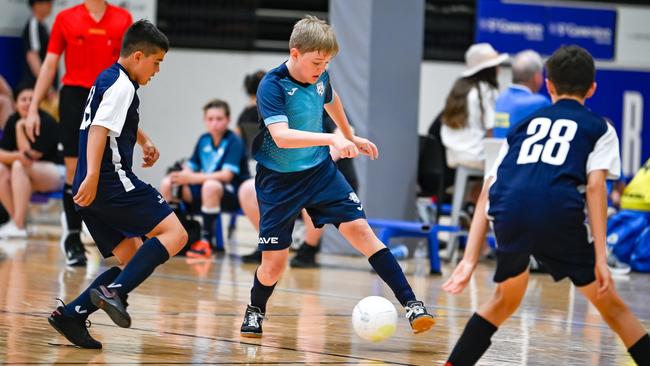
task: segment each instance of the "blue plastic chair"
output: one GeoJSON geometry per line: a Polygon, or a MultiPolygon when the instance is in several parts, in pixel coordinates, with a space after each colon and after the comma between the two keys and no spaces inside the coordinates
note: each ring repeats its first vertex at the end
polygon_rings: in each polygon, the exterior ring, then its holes
{"type": "Polygon", "coordinates": [[[368,219],[368,222],[371,227],[378,230],[378,237],[384,244],[388,244],[391,238],[396,237],[415,237],[426,238],[428,243],[428,253],[430,264],[430,274],[441,274],[441,269],[439,253],[439,249],[438,232],[450,232],[455,233],[459,231],[458,226],[438,225],[434,225],[418,222],[394,220],[374,219],[368,219]]]}

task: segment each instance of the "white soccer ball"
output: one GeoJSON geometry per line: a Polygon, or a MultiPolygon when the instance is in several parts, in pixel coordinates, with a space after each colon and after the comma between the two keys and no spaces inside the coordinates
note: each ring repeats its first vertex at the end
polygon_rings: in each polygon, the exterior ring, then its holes
{"type": "Polygon", "coordinates": [[[379,296],[369,296],[358,302],[353,311],[352,320],[354,329],[361,338],[368,341],[376,342],[380,342],[390,337],[396,331],[397,317],[397,311],[394,305],[388,300],[379,296]]]}

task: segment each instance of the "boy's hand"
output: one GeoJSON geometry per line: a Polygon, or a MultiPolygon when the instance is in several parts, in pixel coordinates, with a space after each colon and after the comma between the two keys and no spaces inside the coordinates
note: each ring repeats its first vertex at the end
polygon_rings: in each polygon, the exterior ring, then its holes
{"type": "Polygon", "coordinates": [[[335,149],[339,151],[341,158],[353,158],[357,156],[359,152],[358,148],[353,142],[349,140],[344,137],[334,134],[332,141],[332,145],[335,149]]]}
{"type": "Polygon", "coordinates": [[[98,180],[98,176],[95,177],[91,176],[87,176],[81,184],[76,195],[73,198],[74,202],[78,205],[82,207],[86,207],[90,205],[94,200],[96,196],[97,190],[98,180]]]}
{"type": "Polygon", "coordinates": [[[608,266],[606,260],[597,260],[595,268],[595,273],[598,293],[597,291],[597,297],[604,295],[610,290],[610,286],[612,282],[611,274],[608,266]]]}
{"type": "Polygon", "coordinates": [[[160,155],[158,150],[152,142],[148,141],[142,145],[143,156],[143,160],[142,167],[147,168],[153,166],[158,159],[159,159],[160,155]]]}
{"type": "Polygon", "coordinates": [[[173,185],[183,185],[192,184],[196,183],[194,178],[195,174],[194,172],[184,171],[180,171],[176,172],[172,172],[170,175],[170,179],[173,185]]]}
{"type": "Polygon", "coordinates": [[[473,272],[477,264],[463,258],[459,263],[455,269],[451,276],[442,286],[443,290],[451,294],[460,294],[468,284],[471,278],[473,272]]]}
{"type": "Polygon", "coordinates": [[[361,153],[368,156],[373,160],[378,159],[378,149],[374,143],[367,139],[356,136],[353,138],[353,142],[357,147],[361,153]]]}

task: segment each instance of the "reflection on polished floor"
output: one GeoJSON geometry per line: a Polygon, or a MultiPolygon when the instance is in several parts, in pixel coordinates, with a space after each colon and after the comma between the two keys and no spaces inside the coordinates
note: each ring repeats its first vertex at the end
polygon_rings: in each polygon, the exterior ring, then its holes
{"type": "MultiPolygon", "coordinates": [[[[364,258],[321,255],[322,269],[289,269],[277,287],[271,301],[263,339],[253,340],[239,337],[239,328],[250,291],[255,265],[243,265],[235,256],[220,256],[213,260],[188,263],[182,258],[175,258],[158,269],[129,299],[133,324],[131,329],[117,328],[102,311],[92,315],[90,332],[104,344],[104,350],[83,350],[68,345],[66,340],[49,327],[46,318],[55,305],[55,297],[68,302],[88,284],[87,269],[66,270],[56,240],[0,241],[0,364],[109,364],[318,365],[442,365],[469,316],[493,289],[491,264],[481,264],[473,281],[463,295],[455,297],[442,293],[439,289],[444,277],[426,275],[426,264],[412,260],[401,262],[416,292],[439,317],[433,332],[416,336],[412,335],[406,319],[400,318],[396,334],[386,342],[378,344],[366,343],[354,334],[349,316],[358,299],[370,295],[381,295],[397,303],[387,287],[370,270],[364,258]]],[[[479,365],[633,365],[622,344],[602,321],[595,309],[586,302],[566,280],[555,285],[548,276],[533,274],[522,309],[495,334],[492,346],[479,365]]],[[[634,274],[617,280],[617,286],[622,295],[647,326],[650,315],[650,283],[647,276],[634,274]]],[[[238,243],[254,243],[254,233],[242,226],[238,231],[238,243]]],[[[249,247],[230,247],[232,252],[248,253],[249,247]]],[[[447,275],[451,269],[447,265],[443,270],[447,275]]]]}

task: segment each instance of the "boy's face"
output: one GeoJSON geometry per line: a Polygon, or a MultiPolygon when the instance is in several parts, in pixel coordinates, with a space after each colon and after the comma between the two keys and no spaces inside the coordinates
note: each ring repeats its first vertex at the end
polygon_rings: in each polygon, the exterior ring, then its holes
{"type": "Polygon", "coordinates": [[[204,123],[207,131],[211,134],[224,135],[228,127],[230,121],[223,108],[210,108],[205,111],[204,116],[204,123]]]}
{"type": "Polygon", "coordinates": [[[17,111],[21,118],[25,118],[27,116],[30,103],[31,103],[33,95],[33,89],[25,89],[19,93],[16,99],[16,105],[17,111]]]}
{"type": "Polygon", "coordinates": [[[290,56],[294,61],[297,66],[296,71],[299,73],[300,81],[313,84],[317,81],[324,71],[332,58],[332,56],[323,53],[319,51],[315,51],[304,53],[300,53],[296,48],[292,48],[290,52],[290,56]]]}
{"type": "Polygon", "coordinates": [[[164,50],[158,49],[157,51],[147,56],[141,51],[136,51],[133,55],[135,62],[133,70],[133,76],[135,77],[135,81],[140,85],[146,85],[156,73],[158,73],[160,69],[160,64],[164,59],[166,53],[164,50]]]}

